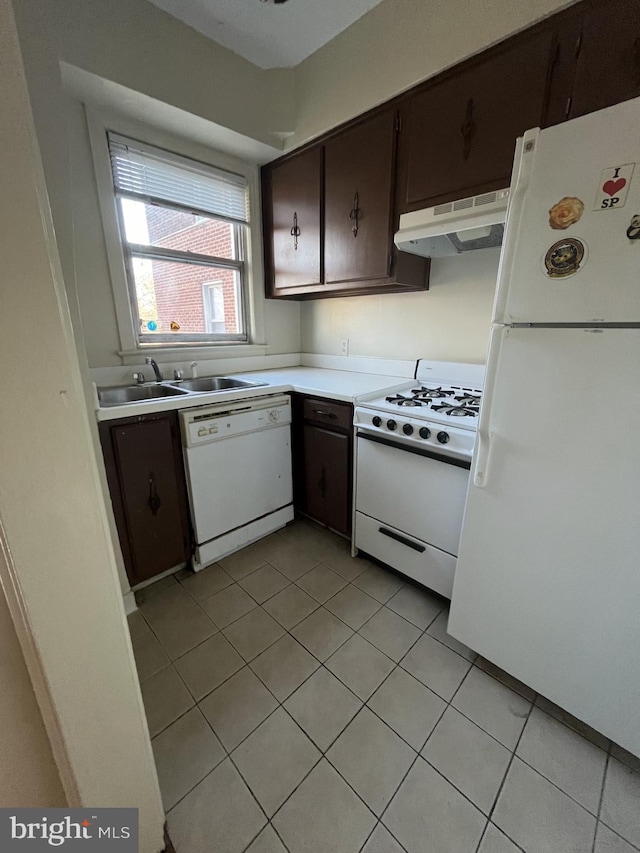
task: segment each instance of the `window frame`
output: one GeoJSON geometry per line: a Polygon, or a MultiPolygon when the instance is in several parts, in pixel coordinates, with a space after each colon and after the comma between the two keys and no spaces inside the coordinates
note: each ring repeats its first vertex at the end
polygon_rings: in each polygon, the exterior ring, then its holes
{"type": "MultiPolygon", "coordinates": [[[[202,357],[219,358],[264,355],[267,351],[265,340],[262,250],[259,167],[217,150],[206,147],[195,140],[177,137],[156,127],[147,126],[123,116],[96,111],[85,105],[100,208],[121,348],[118,353],[124,364],[139,364],[144,356],[153,355],[161,361],[202,357]],[[109,132],[134,140],[144,140],[140,145],[202,164],[216,170],[238,174],[247,181],[248,221],[242,228],[244,235],[244,323],[246,338],[235,340],[225,336],[207,336],[205,340],[182,339],[172,334],[168,340],[140,341],[138,333],[138,309],[132,302],[126,258],[125,242],[121,233],[119,205],[114,188],[107,134],[109,132]]],[[[217,266],[225,266],[229,259],[221,259],[217,266]]],[[[208,262],[212,260],[209,256],[204,256],[208,262]]]]}

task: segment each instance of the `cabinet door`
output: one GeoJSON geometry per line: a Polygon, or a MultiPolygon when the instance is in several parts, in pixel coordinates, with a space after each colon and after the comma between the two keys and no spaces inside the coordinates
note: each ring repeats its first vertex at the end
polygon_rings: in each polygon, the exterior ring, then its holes
{"type": "Polygon", "coordinates": [[[339,134],[327,142],[325,148],[325,279],[328,284],[361,280],[385,278],[390,272],[392,237],[392,198],[395,163],[396,117],[395,111],[388,111],[339,134]]]}
{"type": "Polygon", "coordinates": [[[304,429],[305,501],[306,512],[313,518],[344,534],[348,534],[351,528],[350,505],[351,462],[350,457],[350,435],[342,434],[305,423],[304,429]]]}
{"type": "Polygon", "coordinates": [[[605,0],[596,4],[585,14],[569,114],[568,118],[574,118],[640,95],[640,3],[636,0],[605,0]]]}
{"type": "Polygon", "coordinates": [[[563,15],[554,28],[555,37],[549,72],[546,111],[542,126],[547,127],[563,122],[567,119],[571,105],[571,96],[573,89],[577,63],[577,57],[580,44],[584,13],[578,3],[578,8],[574,7],[575,13],[571,15],[563,15]]]}
{"type": "Polygon", "coordinates": [[[407,122],[401,133],[406,179],[405,209],[409,210],[509,186],[516,138],[529,128],[540,125],[545,101],[546,82],[553,35],[550,30],[541,32],[471,62],[411,98],[406,107],[407,122]]]}
{"type": "Polygon", "coordinates": [[[128,423],[112,427],[111,435],[117,468],[131,563],[127,568],[132,586],[188,560],[188,541],[185,527],[186,497],[176,466],[171,420],[167,417],[135,423],[128,423]]]}
{"type": "Polygon", "coordinates": [[[316,146],[290,158],[265,172],[265,246],[270,243],[266,258],[266,270],[271,279],[271,290],[275,293],[292,288],[322,284],[321,241],[321,214],[322,146],[316,146]]]}

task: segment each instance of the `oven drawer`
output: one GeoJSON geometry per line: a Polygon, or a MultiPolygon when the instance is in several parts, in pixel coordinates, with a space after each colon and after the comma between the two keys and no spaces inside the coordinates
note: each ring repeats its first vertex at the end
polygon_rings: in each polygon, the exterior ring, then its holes
{"type": "Polygon", "coordinates": [[[451,598],[456,562],[455,557],[401,531],[360,512],[356,512],[354,538],[356,547],[449,599],[451,598]]]}

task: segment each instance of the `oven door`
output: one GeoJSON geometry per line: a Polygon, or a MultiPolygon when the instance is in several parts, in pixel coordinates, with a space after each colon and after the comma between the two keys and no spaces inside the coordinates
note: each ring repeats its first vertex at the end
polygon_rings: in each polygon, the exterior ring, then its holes
{"type": "Polygon", "coordinates": [[[399,443],[387,438],[358,431],[356,449],[355,546],[450,598],[469,477],[470,462],[399,443]]]}

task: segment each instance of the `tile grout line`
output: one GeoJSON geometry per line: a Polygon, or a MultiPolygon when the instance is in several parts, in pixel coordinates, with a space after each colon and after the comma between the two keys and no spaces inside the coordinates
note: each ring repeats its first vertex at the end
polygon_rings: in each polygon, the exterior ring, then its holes
{"type": "MultiPolygon", "coordinates": [[[[393,801],[394,800],[407,777],[415,765],[421,757],[425,760],[421,754],[421,753],[429,739],[429,738],[433,732],[436,728],[443,716],[449,706],[450,703],[448,703],[444,700],[446,704],[445,703],[445,707],[439,717],[428,736],[427,736],[423,745],[419,751],[416,751],[416,756],[407,769],[406,773],[403,776],[398,785],[389,799],[385,807],[382,811],[378,819],[378,820],[392,836],[396,841],[399,840],[394,837],[396,836],[391,832],[391,831],[389,827],[384,823],[383,822],[383,818],[390,806],[393,801]]],[[[426,633],[428,629],[435,621],[438,617],[442,611],[438,611],[440,612],[434,616],[434,617],[429,624],[423,631],[420,637],[416,639],[416,644],[420,638],[426,633]]],[[[468,672],[467,672],[463,678],[461,683],[465,680],[468,674],[468,672]]],[[[404,849],[404,848],[402,844],[399,845],[404,849]]],[[[399,662],[396,666],[400,666],[399,662]]],[[[371,695],[375,695],[376,690],[375,692],[371,695]]],[[[467,670],[470,671],[471,667],[467,670]]],[[[409,673],[407,674],[411,675],[413,674],[409,673]]],[[[394,731],[395,732],[396,731],[392,729],[392,731],[394,731]]],[[[404,657],[400,660],[404,659],[404,657]]],[[[422,685],[424,686],[426,687],[426,685],[422,685]]],[[[457,690],[455,691],[457,694],[457,690]]],[[[442,697],[438,697],[440,698],[442,699],[442,697]]],[[[415,679],[415,676],[411,676],[414,677],[415,679]]],[[[397,731],[396,734],[398,734],[397,731]]],[[[390,672],[389,675],[391,674],[390,672]]],[[[423,682],[418,682],[421,683],[423,682]]],[[[434,692],[436,691],[431,691],[434,692]]],[[[455,692],[454,694],[455,697],[455,692]]],[[[368,699],[367,702],[369,701],[368,699]]]]}
{"type": "Polygon", "coordinates": [[[378,820],[365,840],[363,844],[359,849],[358,853],[362,853],[373,835],[378,827],[381,827],[393,838],[404,853],[408,853],[407,848],[399,842],[397,838],[391,832],[382,822],[379,817],[378,820]]]}
{"type": "Polygon", "coordinates": [[[610,762],[612,750],[611,741],[607,753],[599,799],[596,817],[596,822],[592,847],[592,853],[595,853],[595,849],[600,821],[600,816],[604,798],[604,793],[610,762]]]}
{"type": "MultiPolygon", "coordinates": [[[[493,802],[492,806],[489,812],[487,825],[493,823],[492,818],[501,795],[509,773],[515,759],[517,750],[533,710],[535,702],[535,698],[530,704],[526,719],[512,751],[510,759],[495,796],[493,802]]],[[[503,829],[494,824],[501,832],[520,849],[522,849],[503,829]]],[[[476,853],[481,843],[481,838],[476,853]]],[[[484,836],[487,826],[485,829],[484,836]]]]}
{"type": "MultiPolygon", "coordinates": [[[[295,720],[294,721],[305,735],[305,736],[309,738],[316,748],[320,749],[321,753],[324,755],[341,735],[360,712],[364,706],[365,706],[380,719],[383,724],[390,728],[391,731],[403,740],[404,743],[407,743],[408,746],[415,751],[416,751],[413,746],[406,741],[402,736],[391,727],[380,717],[376,713],[373,709],[368,706],[368,703],[372,697],[387,679],[392,673],[400,664],[395,662],[390,657],[389,659],[394,665],[393,669],[390,672],[383,680],[379,686],[378,684],[378,686],[367,700],[363,700],[352,691],[350,687],[346,684],[334,673],[327,667],[325,666],[325,662],[321,661],[312,653],[303,646],[307,652],[319,662],[320,666],[317,668],[311,673],[307,677],[299,686],[293,691],[281,702],[272,692],[269,688],[268,686],[258,674],[251,668],[250,663],[255,660],[265,651],[266,651],[278,642],[278,641],[283,638],[281,637],[269,646],[267,647],[257,655],[249,661],[244,661],[244,666],[235,672],[222,682],[216,686],[213,690],[208,693],[203,697],[197,701],[185,683],[186,688],[189,693],[192,697],[194,701],[195,704],[192,706],[179,717],[174,720],[166,726],[154,736],[154,738],[156,737],[160,734],[165,731],[172,725],[184,716],[195,707],[197,707],[200,711],[200,713],[204,716],[207,723],[214,734],[219,741],[220,739],[215,730],[209,721],[206,716],[199,707],[201,702],[202,702],[210,695],[214,692],[225,683],[235,676],[236,674],[246,667],[250,667],[251,671],[258,679],[273,697],[278,704],[273,710],[272,712],[271,712],[250,732],[234,747],[234,750],[239,747],[241,743],[242,743],[256,731],[272,714],[276,711],[278,707],[284,707],[284,702],[286,702],[291,696],[294,693],[315,674],[317,673],[319,669],[323,667],[330,673],[351,693],[360,701],[363,703],[362,706],[350,720],[346,723],[344,727],[333,740],[330,745],[324,752],[319,748],[307,734],[295,720]]],[[[421,638],[428,630],[438,617],[442,611],[439,611],[433,618],[429,623],[425,629],[422,629],[422,632],[419,637],[417,637],[415,641],[412,645],[407,651],[401,660],[406,656],[413,647],[421,638]]],[[[338,652],[340,648],[344,645],[357,633],[359,633],[359,628],[357,632],[352,630],[351,626],[346,626],[348,627],[353,631],[353,634],[349,637],[336,649],[332,653],[329,657],[331,657],[338,652]]],[[[438,719],[438,720],[432,730],[427,737],[421,749],[424,749],[424,747],[429,738],[435,729],[435,728],[440,721],[444,713],[444,712],[450,703],[449,701],[443,712],[438,719]]],[[[294,636],[290,634],[290,631],[287,631],[283,628],[285,631],[284,637],[287,633],[288,634],[297,642],[299,642],[294,636]]],[[[221,744],[223,748],[229,757],[230,757],[231,754],[221,742],[221,744]]],[[[389,657],[381,650],[380,650],[375,646],[371,643],[372,646],[378,650],[381,654],[385,655],[385,657],[389,657]]],[[[431,688],[429,688],[417,679],[416,679],[421,685],[432,692],[431,688]]],[[[410,677],[415,678],[415,676],[414,676],[406,670],[402,670],[407,673],[410,677]]],[[[471,665],[468,671],[465,675],[463,679],[463,681],[465,680],[467,676],[469,671],[471,670],[471,665]]],[[[378,613],[385,605],[381,604],[379,609],[375,612],[378,613]]],[[[437,696],[441,699],[446,702],[446,700],[445,700],[436,693],[435,695],[437,696]]],[[[366,641],[364,642],[370,642],[370,641],[363,637],[360,638],[366,641]]],[[[343,778],[341,774],[339,773],[338,769],[334,767],[337,773],[338,772],[341,777],[342,778],[343,778]]],[[[175,663],[176,662],[172,661],[171,660],[170,665],[174,665],[175,663]]],[[[262,607],[262,605],[257,603],[257,607],[262,607]]],[[[201,643],[196,646],[195,645],[194,649],[198,647],[198,646],[203,644],[201,643]]],[[[396,792],[397,794],[397,788],[393,795],[394,797],[396,792]]],[[[183,657],[190,652],[186,652],[184,656],[180,656],[183,657]]],[[[176,671],[179,677],[180,677],[180,673],[176,671]]],[[[286,708],[283,709],[288,713],[288,712],[286,708]]],[[[421,751],[422,750],[418,751],[418,755],[419,755],[421,751]]],[[[316,608],[316,611],[312,611],[315,612],[320,608],[316,608]]],[[[224,638],[227,639],[227,642],[230,642],[226,637],[224,638]]],[[[460,684],[458,688],[456,691],[459,689],[461,685],[460,684]]],[[[373,618],[374,613],[370,618],[373,618]]],[[[339,594],[340,590],[339,592],[335,594],[335,595],[339,594]]],[[[238,581],[234,581],[235,584],[238,581]]],[[[346,586],[342,588],[342,589],[346,588],[346,586]]],[[[400,614],[396,614],[396,615],[400,616],[400,614]]],[[[220,633],[222,633],[222,630],[220,630],[220,633]]],[[[207,642],[207,640],[206,640],[202,642],[207,642]]],[[[389,600],[394,597],[392,596],[389,600]]],[[[179,657],[176,661],[180,659],[179,657]]],[[[451,702],[453,700],[453,696],[452,698],[451,702]]],[[[333,764],[330,765],[333,767],[333,764]]],[[[347,585],[350,583],[349,581],[347,585]]],[[[322,606],[324,605],[320,605],[320,607],[322,606]]],[[[395,611],[391,611],[393,612],[395,613],[395,611]]],[[[244,617],[240,617],[238,618],[242,618],[244,617]]],[[[405,617],[401,617],[399,618],[403,618],[405,617]]],[[[346,623],[342,623],[344,624],[346,625],[346,623]]],[[[456,695],[454,692],[454,696],[456,695]]],[[[300,621],[304,621],[304,618],[303,620],[300,621]]],[[[189,651],[193,651],[193,648],[192,650],[189,651]]],[[[462,657],[461,655],[458,656],[462,657]]],[[[466,661],[466,658],[462,658],[465,659],[466,661]]],[[[289,716],[291,716],[290,713],[289,716]]],[[[400,591],[399,589],[398,592],[400,591]]],[[[394,595],[396,594],[395,592],[394,595]]],[[[327,660],[329,659],[328,657],[327,660]]]]}
{"type": "MultiPolygon", "coordinates": [[[[388,606],[390,601],[405,587],[402,586],[388,598],[386,602],[382,603],[377,599],[373,598],[379,605],[378,609],[357,629],[354,629],[346,623],[336,614],[332,613],[325,605],[350,586],[354,587],[364,594],[373,597],[365,590],[357,586],[353,581],[346,578],[337,571],[326,564],[325,566],[346,581],[345,585],[332,596],[323,602],[317,602],[317,598],[313,600],[319,605],[310,613],[305,615],[303,619],[293,625],[288,629],[284,628],[284,626],[280,625],[284,632],[284,634],[275,641],[277,642],[288,634],[308,652],[320,665],[311,673],[287,696],[281,701],[276,697],[274,697],[276,702],[278,703],[274,709],[256,728],[258,728],[273,713],[281,706],[292,720],[293,718],[284,706],[284,703],[314,675],[323,667],[335,677],[351,694],[355,695],[349,686],[346,684],[325,665],[326,662],[321,661],[294,636],[291,631],[308,618],[319,610],[320,607],[325,607],[325,609],[341,622],[348,627],[352,634],[332,652],[327,658],[328,661],[333,655],[337,653],[342,646],[346,643],[356,634],[363,640],[369,643],[380,653],[387,657],[389,656],[373,642],[360,634],[360,631],[373,619],[375,615],[379,613],[383,607],[387,607],[387,609],[413,626],[420,629],[420,634],[411,645],[404,653],[400,659],[400,661],[396,661],[389,657],[389,659],[393,665],[393,668],[376,688],[370,696],[364,701],[358,696],[355,697],[362,703],[359,709],[330,743],[326,750],[321,749],[315,743],[314,746],[319,750],[321,757],[312,767],[311,769],[291,793],[284,802],[287,802],[288,800],[307,777],[316,768],[323,757],[326,757],[326,753],[344,732],[346,729],[360,713],[363,707],[365,707],[379,719],[384,724],[416,753],[416,756],[410,765],[406,773],[393,793],[384,809],[383,810],[379,818],[372,809],[367,806],[368,810],[374,814],[376,821],[371,831],[364,842],[363,847],[367,844],[369,839],[376,829],[382,822],[382,817],[386,812],[389,806],[397,794],[399,789],[402,785],[408,774],[415,765],[418,758],[421,757],[431,766],[427,759],[424,758],[421,754],[433,733],[435,731],[448,707],[453,707],[453,703],[458,692],[467,678],[473,667],[475,667],[490,677],[490,678],[518,695],[522,695],[517,690],[495,677],[492,673],[488,672],[476,663],[478,659],[477,656],[473,661],[469,661],[466,657],[442,642],[438,637],[428,634],[429,637],[452,651],[460,657],[470,663],[469,668],[458,686],[450,700],[443,700],[445,703],[445,707],[423,743],[421,748],[417,750],[410,744],[391,726],[377,714],[374,709],[368,705],[372,698],[393,673],[398,666],[411,677],[415,679],[424,688],[437,695],[428,685],[426,685],[407,670],[402,667],[401,663],[411,650],[428,631],[429,629],[440,615],[445,605],[438,612],[429,623],[426,628],[420,628],[401,614],[396,612],[392,608],[388,606]]],[[[512,750],[507,747],[511,753],[510,759],[497,792],[494,798],[492,807],[489,812],[489,816],[477,846],[480,846],[485,835],[488,827],[491,822],[491,819],[503,790],[507,777],[513,764],[514,759],[520,756],[516,756],[516,753],[525,729],[527,725],[533,709],[533,707],[538,707],[537,702],[537,697],[534,697],[533,701],[528,699],[527,697],[523,697],[526,701],[530,702],[529,708],[525,722],[513,750],[512,750]]],[[[610,743],[609,743],[602,784],[598,808],[598,812],[596,816],[596,825],[592,850],[595,846],[597,830],[600,819],[604,790],[612,748],[610,743]]],[[[563,790],[559,785],[557,785],[534,767],[522,759],[520,759],[523,763],[541,776],[554,787],[582,808],[586,812],[593,817],[593,813],[563,790]]],[[[228,677],[231,678],[244,668],[248,667],[269,692],[271,695],[271,691],[268,687],[262,680],[258,674],[254,672],[250,665],[258,657],[274,645],[274,643],[272,643],[249,661],[244,661],[244,666],[228,677]]],[[[297,581],[292,581],[288,578],[289,584],[276,592],[273,596],[270,596],[262,602],[256,602],[256,606],[264,608],[264,604],[280,593],[289,588],[292,584],[305,592],[307,592],[295,582],[297,581]]],[[[553,715],[541,708],[544,713],[552,718],[557,720],[561,725],[565,726],[592,744],[592,740],[566,723],[562,720],[559,720],[553,715]]],[[[209,691],[202,699],[198,700],[194,699],[195,705],[188,709],[185,714],[197,707],[200,713],[204,715],[199,706],[204,699],[230,679],[225,679],[225,681],[216,686],[213,691],[209,691]]],[[[198,600],[195,599],[188,593],[194,601],[205,613],[214,625],[228,642],[229,642],[223,632],[224,629],[220,629],[212,618],[206,612],[198,600]]],[[[327,759],[328,762],[334,769],[349,788],[354,791],[359,800],[363,800],[357,792],[342,775],[339,770],[332,765],[329,759],[327,759]]],[[[238,581],[232,578],[229,587],[231,587],[234,583],[238,586],[251,598],[255,601],[249,592],[246,591],[238,581]]],[[[298,580],[310,572],[319,565],[323,564],[324,560],[322,560],[300,576],[295,580],[298,580]]],[[[220,742],[225,755],[230,758],[232,764],[237,769],[236,765],[231,758],[231,753],[229,753],[224,745],[220,742]]],[[[434,768],[438,774],[457,790],[456,786],[442,773],[435,768],[434,768]]],[[[152,627],[147,621],[142,612],[143,620],[148,626],[150,630],[155,637],[160,642],[152,627]]],[[[295,720],[294,722],[306,737],[313,743],[313,740],[295,720]]],[[[281,574],[283,574],[277,567],[267,562],[253,570],[257,571],[265,565],[270,565],[281,574]]],[[[484,814],[481,809],[460,791],[458,792],[471,803],[482,814],[484,814]]],[[[501,744],[504,748],[504,744],[488,732],[484,732],[493,740],[501,744]]],[[[235,749],[249,737],[255,730],[254,728],[240,743],[236,745],[235,749]]],[[[219,741],[217,734],[207,719],[208,726],[219,741]]],[[[482,731],[486,731],[480,725],[473,720],[469,720],[482,731]]],[[[209,772],[213,772],[225,758],[223,757],[209,772]]],[[[175,667],[175,663],[181,658],[177,658],[175,661],[169,660],[169,664],[175,667]]],[[[455,710],[467,719],[471,719],[456,708],[455,710]]],[[[257,799],[248,785],[240,773],[243,780],[251,792],[255,799],[257,799]]],[[[210,773],[207,773],[200,782],[196,783],[195,787],[203,781],[210,773]]],[[[176,723],[184,714],[172,721],[176,723]]],[[[280,811],[281,805],[274,814],[274,817],[280,811]]],[[[272,824],[272,819],[267,819],[267,824],[272,824]]],[[[277,834],[277,830],[273,827],[274,832],[277,834]]],[[[593,744],[598,748],[599,748],[599,744],[593,744]]],[[[246,577],[254,573],[252,572],[245,576],[246,577]]],[[[255,839],[250,842],[249,846],[252,844],[255,839]]],[[[161,731],[166,731],[167,726],[161,731]]],[[[193,648],[197,648],[200,644],[198,644],[193,648]]],[[[164,649],[161,642],[160,647],[164,649]]],[[[177,579],[175,583],[180,583],[177,579]]],[[[228,587],[224,587],[220,592],[228,587]]],[[[353,579],[356,580],[360,575],[353,579]]],[[[210,596],[205,599],[203,601],[207,600],[210,596]]],[[[264,827],[259,831],[262,832],[264,827]]],[[[189,653],[185,651],[185,655],[189,653]]],[[[264,808],[260,810],[264,812],[264,808]]],[[[285,579],[288,576],[284,575],[285,579]]],[[[268,613],[268,612],[265,608],[265,612],[268,613]]],[[[212,639],[210,637],[206,639],[212,639]]],[[[162,667],[165,669],[168,667],[162,667]]],[[[191,693],[188,689],[187,687],[188,692],[191,693]]],[[[189,794],[185,794],[186,797],[189,794]]],[[[214,595],[218,593],[213,593],[214,595]]],[[[443,699],[443,697],[438,698],[443,699]]],[[[179,656],[183,657],[184,655],[179,656]]]]}
{"type": "MultiPolygon", "coordinates": [[[[246,666],[248,666],[261,683],[263,683],[266,689],[273,695],[272,693],[267,686],[258,675],[258,674],[253,671],[249,665],[250,665],[251,661],[244,661],[244,665],[240,670],[236,670],[236,672],[232,674],[229,678],[222,682],[214,688],[214,691],[211,691],[199,700],[196,700],[189,689],[185,683],[185,687],[192,698],[193,698],[194,704],[183,714],[175,720],[155,735],[153,736],[156,737],[164,731],[166,731],[169,726],[178,721],[183,716],[187,713],[195,708],[197,708],[199,712],[204,718],[209,728],[212,732],[216,738],[217,741],[219,742],[222,749],[225,754],[225,755],[220,761],[216,763],[216,765],[197,782],[190,790],[173,805],[169,811],[170,811],[176,807],[181,801],[193,791],[195,787],[196,787],[204,781],[210,774],[211,773],[225,760],[225,757],[229,759],[236,770],[237,771],[247,787],[254,798],[258,803],[259,806],[267,819],[267,823],[271,825],[271,819],[269,819],[266,815],[266,813],[260,804],[250,786],[244,778],[237,767],[231,756],[231,752],[233,752],[233,749],[230,753],[224,745],[220,740],[219,736],[216,734],[215,730],[200,708],[200,702],[204,701],[205,698],[213,692],[219,687],[235,675],[242,669],[246,666]]],[[[234,747],[234,750],[238,748],[242,742],[247,739],[250,735],[251,734],[275,712],[278,708],[282,707],[285,712],[293,721],[298,727],[301,731],[305,737],[309,739],[312,744],[313,742],[309,737],[307,734],[297,722],[289,713],[285,707],[284,709],[284,702],[288,700],[293,693],[294,693],[310,678],[320,669],[318,668],[324,667],[324,662],[319,660],[318,658],[301,644],[300,644],[319,664],[319,667],[318,667],[299,685],[281,702],[278,698],[274,696],[276,702],[278,703],[271,713],[267,715],[267,717],[250,733],[239,743],[234,747]]],[[[285,802],[288,800],[290,796],[292,796],[295,791],[300,785],[320,762],[324,756],[326,759],[326,752],[341,735],[344,731],[350,724],[353,720],[366,704],[367,703],[360,699],[361,698],[355,695],[347,685],[344,685],[346,689],[348,689],[350,693],[354,695],[358,700],[362,702],[362,704],[360,708],[353,717],[349,720],[345,726],[327,748],[327,750],[322,751],[324,750],[320,749],[315,743],[314,745],[318,750],[320,754],[320,757],[317,762],[316,762],[305,776],[291,793],[285,802]]],[[[224,638],[228,643],[229,641],[224,634],[223,631],[215,622],[206,612],[198,600],[194,599],[192,595],[187,591],[189,590],[185,590],[190,597],[198,606],[207,616],[211,621],[213,625],[217,628],[219,633],[221,633],[224,638]]],[[[323,606],[340,592],[344,589],[351,585],[355,586],[355,584],[351,583],[353,582],[346,579],[341,574],[340,576],[338,572],[335,572],[346,581],[345,585],[332,596],[324,602],[323,603],[319,603],[319,607],[317,608],[316,607],[314,611],[311,612],[317,612],[318,609],[323,606]]],[[[169,664],[166,666],[173,666],[181,681],[184,683],[184,681],[181,677],[180,674],[175,666],[175,663],[191,651],[193,651],[193,649],[190,649],[178,658],[174,659],[173,661],[170,657],[169,660],[169,664]]],[[[360,801],[364,802],[358,793],[352,787],[349,783],[342,775],[331,763],[328,758],[327,760],[330,765],[338,774],[341,779],[347,784],[349,788],[351,788],[360,801]]],[[[347,626],[352,632],[352,634],[336,649],[335,649],[329,657],[330,657],[338,651],[346,642],[353,637],[355,633],[358,633],[359,629],[356,631],[350,626],[348,624],[347,626]]],[[[163,649],[164,651],[164,647],[155,633],[155,632],[150,624],[147,620],[143,613],[141,612],[144,621],[148,626],[150,630],[156,638],[160,645],[163,649]]],[[[232,578],[231,582],[228,586],[223,588],[223,589],[217,592],[221,592],[225,589],[232,586],[233,584],[234,583],[238,585],[242,589],[255,601],[251,595],[238,583],[238,581],[232,578]]],[[[363,804],[367,807],[367,809],[373,814],[376,819],[376,823],[373,828],[372,831],[373,832],[378,824],[381,822],[377,815],[372,811],[366,803],[363,804]]],[[[378,608],[375,612],[370,618],[371,618],[382,609],[382,607],[386,606],[386,603],[383,603],[379,602],[376,598],[372,599],[376,601],[380,605],[378,608]]],[[[295,641],[299,643],[299,642],[290,632],[290,630],[284,629],[284,626],[281,626],[285,632],[284,636],[288,633],[294,640],[295,641]]],[[[410,648],[413,648],[413,646],[423,635],[426,631],[428,629],[423,629],[420,634],[410,648]]],[[[251,659],[252,661],[259,657],[263,652],[268,650],[273,644],[272,644],[263,650],[257,655],[253,658],[251,659]]],[[[392,670],[390,671],[393,672],[398,665],[399,664],[395,661],[389,659],[394,665],[392,670]]],[[[265,601],[261,603],[257,602],[256,601],[256,606],[258,607],[262,607],[265,602],[269,600],[270,599],[265,599],[265,601]]],[[[291,581],[288,585],[274,594],[275,595],[287,588],[292,584],[290,583],[296,583],[291,581]]],[[[297,627],[295,626],[307,618],[312,614],[308,614],[299,622],[295,625],[290,627],[297,627]]],[[[369,595],[366,592],[358,587],[355,587],[361,592],[366,595],[369,595]]],[[[371,645],[378,650],[381,654],[385,654],[382,650],[377,649],[377,647],[372,643],[371,645]]],[[[397,592],[401,591],[397,590],[392,596],[390,596],[387,602],[391,600],[397,592]]],[[[430,626],[435,619],[440,614],[438,613],[427,627],[431,627],[430,626]]],[[[203,644],[199,643],[200,644],[196,644],[193,648],[195,649],[199,646],[203,644]]],[[[418,757],[416,753],[416,759],[415,758],[411,765],[412,767],[413,765],[418,757]]],[[[275,816],[282,806],[280,806],[276,812],[274,813],[274,817],[275,816]]],[[[380,685],[377,686],[372,695],[376,692],[380,685]]],[[[254,570],[254,571],[258,571],[258,570],[263,567],[261,566],[254,570]]],[[[208,639],[212,639],[210,637],[203,641],[203,643],[207,642],[208,639]]],[[[341,622],[343,621],[338,617],[336,615],[336,614],[331,614],[337,617],[341,622]]],[[[398,614],[394,614],[400,617],[398,618],[405,618],[398,614]]],[[[366,641],[367,642],[371,642],[362,637],[360,638],[366,641]]],[[[393,730],[396,735],[398,734],[390,727],[389,727],[392,732],[393,730]]],[[[273,828],[277,835],[278,833],[274,826],[273,828]]],[[[249,843],[251,844],[256,839],[251,839],[253,840],[249,843]]],[[[362,624],[364,625],[370,620],[366,620],[366,622],[362,624]]],[[[326,666],[325,668],[329,672],[331,672],[326,666]]],[[[331,673],[334,677],[338,677],[334,675],[336,674],[331,673]]],[[[407,654],[410,649],[409,648],[405,654],[407,654]]],[[[264,827],[259,831],[262,832],[264,828],[264,827]]],[[[312,571],[314,567],[308,570],[312,571]]],[[[176,583],[180,583],[180,582],[176,580],[176,583]]],[[[383,720],[382,722],[386,725],[387,725],[383,720]]],[[[414,748],[409,745],[412,750],[414,748]]],[[[163,667],[164,670],[168,667],[163,667]]],[[[386,677],[383,681],[383,682],[386,681],[386,677]]],[[[315,565],[319,565],[322,563],[319,563],[315,565]]],[[[299,576],[303,578],[304,575],[299,576]]],[[[213,593],[213,595],[217,594],[218,593],[213,593]]],[[[274,597],[275,596],[270,596],[270,598],[274,597]]],[[[394,611],[390,611],[394,613],[396,612],[394,611]]],[[[282,637],[281,637],[277,639],[282,639],[282,637]]],[[[274,641],[278,643],[278,640],[274,641]]],[[[389,656],[385,655],[385,658],[389,656]]],[[[340,681],[340,678],[336,680],[340,681]]],[[[301,589],[303,588],[299,587],[297,587],[301,589]]],[[[277,571],[277,567],[272,567],[276,568],[277,571]]],[[[403,587],[400,587],[401,590],[403,587]]],[[[203,599],[203,601],[205,600],[207,599],[203,599]]],[[[412,624],[414,623],[410,623],[408,624],[412,624]]],[[[366,841],[365,839],[365,843],[366,845],[366,841]]],[[[268,611],[264,611],[267,612],[268,614],[268,611]]],[[[346,623],[342,623],[345,624],[346,626],[346,623]]],[[[215,633],[214,635],[211,636],[215,636],[215,633]]],[[[304,574],[308,574],[308,572],[307,573],[304,574]]],[[[330,612],[332,611],[327,611],[330,612]]],[[[238,617],[241,618],[243,617],[238,617]]],[[[234,620],[237,621],[239,620],[234,620]]],[[[409,620],[404,620],[407,621],[409,620]]],[[[224,626],[227,627],[229,626],[224,626]]],[[[362,627],[364,626],[359,626],[362,627]]],[[[414,626],[417,627],[419,626],[414,626]]],[[[391,674],[390,672],[389,675],[391,674]]],[[[344,682],[339,682],[342,683],[344,682]]],[[[395,791],[394,794],[395,796],[395,791]]]]}

